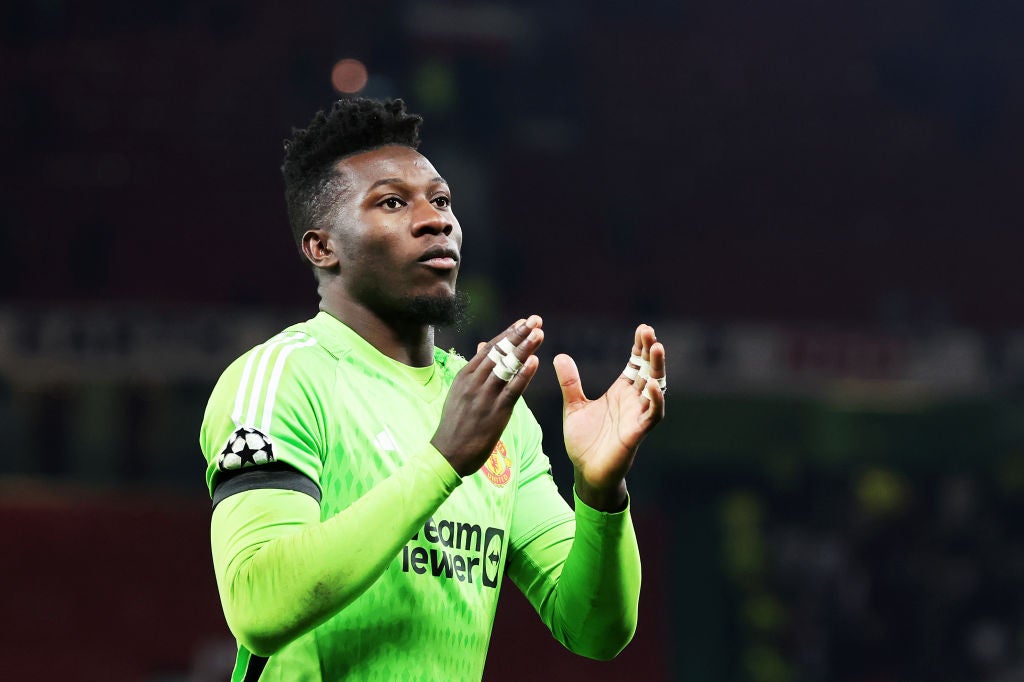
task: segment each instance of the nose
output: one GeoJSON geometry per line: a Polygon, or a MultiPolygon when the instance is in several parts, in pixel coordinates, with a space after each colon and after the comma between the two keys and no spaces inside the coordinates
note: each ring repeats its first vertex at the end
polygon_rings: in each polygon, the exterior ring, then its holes
{"type": "Polygon", "coordinates": [[[412,227],[414,236],[419,236],[425,234],[437,234],[450,235],[454,228],[454,218],[450,212],[440,211],[433,203],[426,201],[420,201],[415,213],[412,227]]]}

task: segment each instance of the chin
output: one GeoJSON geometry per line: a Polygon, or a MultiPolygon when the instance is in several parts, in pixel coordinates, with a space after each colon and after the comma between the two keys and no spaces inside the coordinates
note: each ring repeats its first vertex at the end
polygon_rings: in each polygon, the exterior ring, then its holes
{"type": "Polygon", "coordinates": [[[440,326],[457,326],[465,321],[469,300],[463,292],[449,291],[444,293],[423,294],[410,297],[404,300],[401,305],[403,317],[420,324],[426,324],[440,326]]]}

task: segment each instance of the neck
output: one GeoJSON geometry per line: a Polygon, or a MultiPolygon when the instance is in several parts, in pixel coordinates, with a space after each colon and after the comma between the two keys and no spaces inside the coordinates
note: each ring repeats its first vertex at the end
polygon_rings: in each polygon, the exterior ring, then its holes
{"type": "Polygon", "coordinates": [[[321,299],[319,308],[345,324],[384,355],[404,364],[415,367],[425,367],[433,363],[434,329],[431,325],[415,324],[386,318],[357,301],[342,295],[331,295],[338,293],[321,290],[321,299]]]}

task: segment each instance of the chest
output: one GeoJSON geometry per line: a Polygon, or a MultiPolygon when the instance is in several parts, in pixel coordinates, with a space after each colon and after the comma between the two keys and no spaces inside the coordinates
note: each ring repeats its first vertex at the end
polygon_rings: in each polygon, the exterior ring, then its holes
{"type": "MultiPolygon", "coordinates": [[[[429,391],[423,386],[395,381],[386,377],[341,374],[331,397],[330,422],[327,426],[328,446],[324,456],[321,480],[323,495],[321,506],[324,518],[329,518],[390,476],[411,457],[427,447],[441,419],[447,387],[443,384],[429,391]]],[[[434,517],[436,523],[466,524],[506,528],[512,512],[519,469],[518,443],[514,433],[507,429],[482,468],[476,473],[464,478],[463,482],[441,506],[434,517]]],[[[433,533],[425,528],[422,537],[429,538],[433,533]]],[[[438,526],[438,532],[447,532],[448,525],[438,526]]]]}

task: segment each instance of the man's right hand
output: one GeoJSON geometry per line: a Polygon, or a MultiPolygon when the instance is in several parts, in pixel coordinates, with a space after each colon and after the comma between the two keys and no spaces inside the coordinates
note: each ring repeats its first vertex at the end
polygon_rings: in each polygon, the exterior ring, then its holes
{"type": "Polygon", "coordinates": [[[435,448],[444,455],[460,477],[473,474],[483,466],[508,422],[515,404],[538,369],[539,362],[534,354],[543,341],[542,319],[535,314],[526,319],[518,321],[487,343],[479,344],[477,353],[457,375],[446,398],[440,423],[431,441],[435,448]],[[511,354],[523,365],[520,370],[507,382],[494,373],[495,363],[488,355],[503,338],[507,338],[515,347],[511,354]]]}

